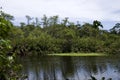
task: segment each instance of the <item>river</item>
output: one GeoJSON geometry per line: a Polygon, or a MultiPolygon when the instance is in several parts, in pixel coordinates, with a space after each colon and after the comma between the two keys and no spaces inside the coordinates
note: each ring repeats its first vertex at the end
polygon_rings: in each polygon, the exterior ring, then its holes
{"type": "Polygon", "coordinates": [[[87,80],[92,78],[89,76],[93,76],[95,77],[99,80],[101,80],[102,77],[105,77],[107,79],[112,78],[112,80],[120,80],[120,57],[49,57],[44,57],[46,56],[39,57],[33,56],[35,57],[24,57],[18,58],[18,60],[17,61],[23,65],[22,73],[28,75],[28,80],[87,80]]]}

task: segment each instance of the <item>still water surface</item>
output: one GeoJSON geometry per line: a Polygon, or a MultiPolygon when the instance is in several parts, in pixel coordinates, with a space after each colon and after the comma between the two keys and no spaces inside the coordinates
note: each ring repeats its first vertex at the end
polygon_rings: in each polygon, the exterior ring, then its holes
{"type": "Polygon", "coordinates": [[[106,79],[111,78],[114,80],[120,80],[120,58],[116,57],[22,57],[24,58],[19,58],[19,60],[18,60],[23,66],[23,74],[27,74],[28,76],[28,80],[67,80],[65,79],[74,80],[89,80],[91,75],[96,77],[99,80],[101,80],[102,77],[105,77],[106,79]]]}

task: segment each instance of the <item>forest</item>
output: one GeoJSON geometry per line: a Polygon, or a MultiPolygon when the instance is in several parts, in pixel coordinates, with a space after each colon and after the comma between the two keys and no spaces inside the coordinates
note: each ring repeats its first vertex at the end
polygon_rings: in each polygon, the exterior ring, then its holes
{"type": "MultiPolygon", "coordinates": [[[[7,53],[9,54],[14,53],[18,53],[16,54],[24,56],[27,55],[45,55],[51,53],[82,53],[92,53],[90,52],[96,53],[100,53],[111,54],[116,55],[120,53],[120,23],[116,23],[114,27],[109,30],[104,30],[100,29],[100,27],[103,28],[104,26],[100,21],[96,20],[94,20],[92,24],[88,23],[84,23],[83,25],[79,24],[79,22],[75,23],[74,22],[70,22],[68,17],[67,19],[67,17],[60,21],[59,16],[54,16],[48,17],[45,15],[39,20],[38,18],[34,18],[27,15],[25,16],[27,21],[27,23],[23,22],[20,23],[20,26],[15,26],[12,22],[14,19],[14,17],[9,14],[2,12],[0,18],[4,18],[4,20],[1,19],[0,22],[0,39],[9,40],[12,47],[7,53]],[[5,22],[5,24],[1,23],[4,22],[5,22]]],[[[0,47],[2,47],[1,44],[0,47]]]]}

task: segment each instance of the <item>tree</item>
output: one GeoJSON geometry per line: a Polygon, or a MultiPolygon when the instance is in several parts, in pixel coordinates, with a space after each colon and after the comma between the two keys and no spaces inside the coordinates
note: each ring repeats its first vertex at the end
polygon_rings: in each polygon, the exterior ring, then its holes
{"type": "MultiPolygon", "coordinates": [[[[13,26],[12,27],[12,23],[8,20],[8,18],[3,15],[0,15],[0,37],[2,38],[6,38],[6,37],[13,26]]],[[[3,13],[3,12],[2,11],[2,13],[3,13]]]]}
{"type": "Polygon", "coordinates": [[[20,25],[21,27],[25,27],[23,26],[27,25],[23,22],[21,22],[20,25]]]}
{"type": "Polygon", "coordinates": [[[110,30],[111,33],[116,34],[120,34],[120,23],[116,23],[114,27],[111,29],[110,30]]]}
{"type": "Polygon", "coordinates": [[[74,30],[67,27],[66,27],[60,31],[59,30],[57,34],[59,37],[59,39],[62,39],[62,45],[61,43],[62,47],[62,52],[71,52],[72,50],[73,40],[76,36],[75,31],[74,30]]]}
{"type": "Polygon", "coordinates": [[[27,39],[26,43],[22,44],[24,45],[27,44],[26,50],[27,48],[29,52],[32,52],[39,55],[45,55],[45,53],[51,53],[55,51],[54,42],[56,40],[45,32],[41,31],[41,29],[37,27],[38,28],[34,29],[26,39],[27,39]]]}
{"type": "Polygon", "coordinates": [[[14,17],[12,15],[5,13],[1,11],[0,14],[0,16],[9,21],[14,20],[14,17]]]}
{"type": "Polygon", "coordinates": [[[93,25],[88,23],[85,23],[81,28],[79,31],[80,37],[96,37],[94,36],[98,35],[98,30],[94,28],[93,29],[93,25]]]}
{"type": "Polygon", "coordinates": [[[98,29],[99,29],[99,25],[102,29],[103,27],[103,26],[100,21],[94,20],[93,23],[93,28],[98,29]]]}
{"type": "Polygon", "coordinates": [[[58,18],[60,17],[56,16],[53,16],[49,18],[49,24],[50,26],[54,26],[58,24],[58,18]]]}
{"type": "Polygon", "coordinates": [[[69,21],[68,20],[69,18],[67,16],[66,18],[62,20],[63,22],[61,23],[65,26],[67,26],[67,24],[69,21]]]}
{"type": "Polygon", "coordinates": [[[38,18],[36,16],[35,21],[35,26],[39,27],[41,25],[38,18]]]}
{"type": "Polygon", "coordinates": [[[30,21],[34,18],[32,18],[28,15],[26,15],[27,23],[27,25],[30,25],[30,21]]]}
{"type": "Polygon", "coordinates": [[[8,40],[7,41],[8,33],[9,33],[11,28],[12,28],[12,25],[10,21],[9,22],[9,18],[3,15],[0,15],[0,80],[18,80],[16,79],[20,77],[18,76],[17,72],[19,68],[19,65],[16,64],[14,60],[15,54],[9,52],[12,48],[11,44],[9,43],[12,41],[8,40]],[[5,38],[7,39],[4,39],[5,38]]]}
{"type": "Polygon", "coordinates": [[[49,23],[49,20],[45,14],[41,20],[42,20],[43,27],[48,27],[49,23]]]}

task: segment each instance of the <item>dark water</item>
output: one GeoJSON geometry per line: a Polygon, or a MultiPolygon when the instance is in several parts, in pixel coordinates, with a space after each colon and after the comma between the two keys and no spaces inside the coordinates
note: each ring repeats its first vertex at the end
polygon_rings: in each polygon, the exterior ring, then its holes
{"type": "Polygon", "coordinates": [[[89,80],[91,75],[96,77],[99,80],[101,80],[102,77],[105,77],[106,79],[111,78],[114,80],[120,80],[120,58],[118,57],[28,57],[22,57],[24,58],[19,58],[19,62],[23,65],[23,74],[27,74],[28,76],[28,80],[67,80],[65,79],[74,80],[89,80]]]}

